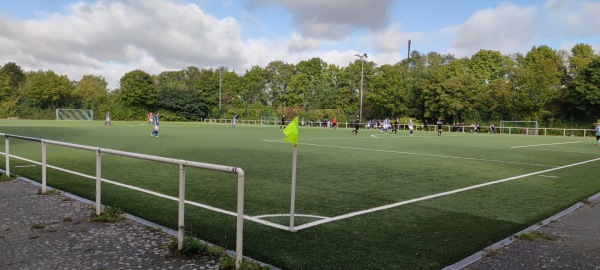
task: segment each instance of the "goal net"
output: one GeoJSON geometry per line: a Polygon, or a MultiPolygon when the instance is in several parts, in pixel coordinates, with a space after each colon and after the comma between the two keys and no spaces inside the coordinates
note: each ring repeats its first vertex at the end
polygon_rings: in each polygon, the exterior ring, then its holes
{"type": "Polygon", "coordinates": [[[539,126],[537,121],[500,121],[500,133],[513,134],[538,135],[539,126]]]}
{"type": "Polygon", "coordinates": [[[277,125],[279,124],[281,120],[280,120],[281,118],[269,116],[261,116],[261,125],[277,125]]]}
{"type": "Polygon", "coordinates": [[[56,109],[56,120],[89,120],[89,121],[93,120],[93,110],[81,109],[56,109]]]}

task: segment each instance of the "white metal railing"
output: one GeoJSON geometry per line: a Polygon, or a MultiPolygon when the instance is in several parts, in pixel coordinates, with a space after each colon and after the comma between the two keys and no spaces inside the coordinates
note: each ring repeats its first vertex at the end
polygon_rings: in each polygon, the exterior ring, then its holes
{"type": "MultiPolygon", "coordinates": [[[[551,135],[555,134],[565,136],[581,136],[585,137],[590,136],[594,136],[595,129],[580,129],[558,128],[536,128],[514,127],[495,127],[495,133],[518,134],[524,134],[523,129],[530,131],[537,130],[538,135],[551,135]]],[[[443,125],[443,130],[449,132],[461,132],[465,133],[472,132],[478,132],[475,126],[454,125],[443,125]]],[[[280,121],[266,120],[238,120],[238,124],[263,125],[272,125],[276,126],[280,125],[280,121]]],[[[203,122],[208,123],[232,124],[232,119],[218,119],[204,119],[203,122]]],[[[430,124],[425,128],[423,124],[415,124],[415,129],[420,130],[437,131],[437,125],[433,124],[430,124]]],[[[306,121],[304,126],[311,127],[322,127],[322,122],[306,121]]],[[[338,122],[338,127],[343,128],[353,128],[355,123],[348,122],[338,122]]],[[[480,132],[490,132],[490,128],[487,126],[480,126],[480,132]]],[[[404,123],[399,125],[398,130],[408,130],[408,125],[404,123]]],[[[331,127],[331,122],[327,122],[326,127],[331,127]]],[[[366,128],[365,123],[361,123],[362,128],[366,128]]],[[[378,129],[373,126],[368,129],[378,129]]],[[[525,134],[529,136],[533,134],[525,134]]]]}
{"type": "Polygon", "coordinates": [[[9,134],[0,133],[5,136],[5,154],[6,160],[5,169],[6,175],[10,176],[10,138],[22,139],[37,142],[41,142],[42,150],[42,183],[41,192],[46,194],[46,183],[47,179],[46,174],[47,161],[46,154],[46,145],[49,144],[79,149],[96,152],[96,201],[95,205],[96,215],[101,215],[101,183],[103,180],[101,176],[101,161],[102,153],[107,153],[115,155],[179,165],[179,196],[178,200],[179,204],[178,211],[178,249],[183,250],[184,232],[185,184],[185,171],[187,166],[192,167],[237,174],[238,178],[237,208],[236,241],[236,270],[241,267],[243,239],[244,199],[244,172],[241,168],[189,161],[168,158],[122,151],[56,141],[9,134]]]}

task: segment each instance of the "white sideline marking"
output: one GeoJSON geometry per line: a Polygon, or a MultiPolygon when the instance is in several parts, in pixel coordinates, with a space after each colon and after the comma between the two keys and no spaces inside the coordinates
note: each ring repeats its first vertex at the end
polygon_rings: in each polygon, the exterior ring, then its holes
{"type": "Polygon", "coordinates": [[[582,141],[577,141],[575,142],[570,142],[558,143],[544,144],[532,145],[518,146],[514,146],[510,148],[520,148],[531,147],[544,146],[553,145],[570,144],[575,143],[579,143],[582,141]]]}
{"type": "Polygon", "coordinates": [[[600,154],[599,152],[589,152],[571,151],[554,150],[550,149],[541,149],[531,148],[533,149],[528,149],[526,150],[544,151],[557,152],[568,153],[585,154],[593,154],[597,155],[600,154]]]}
{"type": "MultiPolygon", "coordinates": [[[[386,150],[363,148],[351,147],[339,146],[325,145],[305,143],[299,143],[299,145],[317,146],[324,147],[344,149],[357,150],[369,151],[389,153],[404,154],[435,157],[458,159],[480,161],[493,162],[513,164],[533,166],[548,167],[557,167],[557,166],[541,164],[527,163],[509,161],[485,159],[464,157],[452,156],[441,155],[433,154],[427,154],[410,152],[398,151],[386,150]]],[[[281,141],[270,140],[262,140],[268,142],[285,143],[281,141]]]]}
{"type": "Polygon", "coordinates": [[[297,231],[319,225],[331,222],[349,218],[365,214],[388,209],[397,207],[403,205],[414,203],[439,197],[453,194],[483,187],[505,182],[530,176],[537,175],[548,172],[562,169],[600,160],[600,158],[594,159],[558,167],[536,172],[526,174],[512,177],[476,185],[454,190],[426,196],[377,207],[373,208],[350,213],[338,216],[304,224],[294,227],[297,231]]]}
{"type": "Polygon", "coordinates": [[[30,165],[26,165],[16,166],[13,167],[17,168],[22,168],[29,167],[33,167],[38,166],[36,164],[32,164],[30,165]]]}
{"type": "MultiPolygon", "coordinates": [[[[254,218],[262,218],[279,217],[288,217],[291,215],[289,214],[266,214],[268,215],[264,215],[254,216],[254,218]]],[[[320,216],[316,215],[300,214],[294,214],[294,216],[306,217],[324,219],[329,217],[320,216]]]]}
{"type": "Polygon", "coordinates": [[[556,176],[542,175],[538,175],[541,177],[555,178],[559,178],[556,176]]]}
{"type": "MultiPolygon", "coordinates": [[[[123,187],[149,194],[174,201],[179,201],[179,198],[141,188],[125,184],[102,178],[101,181],[104,182],[123,187]]],[[[185,203],[217,212],[233,216],[237,216],[237,213],[207,205],[191,201],[185,200],[185,203]]],[[[244,215],[244,219],[246,219],[254,222],[273,227],[284,230],[289,230],[289,227],[263,220],[252,216],[244,215]]],[[[94,180],[97,178],[94,176],[88,175],[81,173],[58,167],[46,164],[46,167],[65,172],[80,176],[85,178],[89,178],[94,180]]],[[[13,155],[10,155],[11,157],[39,165],[43,165],[39,162],[25,158],[13,155]]],[[[0,154],[6,156],[5,152],[0,152],[0,154]]]]}

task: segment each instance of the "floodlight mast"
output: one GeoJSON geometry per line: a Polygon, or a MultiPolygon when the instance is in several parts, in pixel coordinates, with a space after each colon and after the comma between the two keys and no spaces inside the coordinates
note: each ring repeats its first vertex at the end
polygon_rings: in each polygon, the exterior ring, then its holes
{"type": "Polygon", "coordinates": [[[355,56],[359,57],[361,61],[361,77],[360,96],[360,111],[359,120],[362,125],[362,112],[363,94],[363,90],[364,72],[364,61],[366,57],[367,59],[367,53],[362,54],[364,55],[356,54],[355,56]]]}
{"type": "Polygon", "coordinates": [[[222,81],[222,77],[224,68],[221,66],[219,69],[220,74],[219,77],[219,111],[221,108],[221,97],[222,81]]]}

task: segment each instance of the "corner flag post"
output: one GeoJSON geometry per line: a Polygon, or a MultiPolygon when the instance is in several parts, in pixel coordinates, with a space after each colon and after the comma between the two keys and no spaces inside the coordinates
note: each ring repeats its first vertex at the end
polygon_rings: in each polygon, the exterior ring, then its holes
{"type": "Polygon", "coordinates": [[[296,180],[297,157],[298,135],[298,117],[296,116],[288,126],[282,131],[286,136],[283,140],[284,142],[288,142],[293,144],[293,153],[292,176],[291,199],[290,214],[290,231],[295,231],[294,226],[295,202],[296,180]]]}

